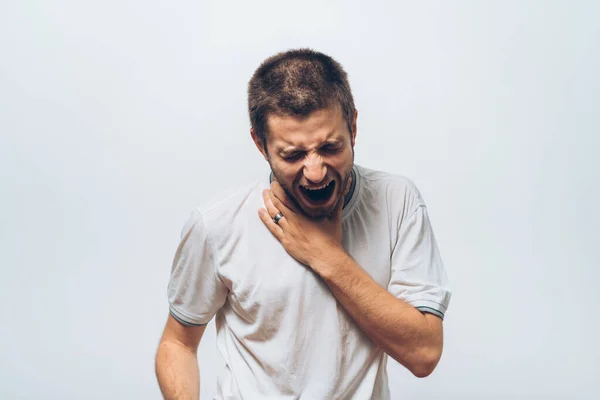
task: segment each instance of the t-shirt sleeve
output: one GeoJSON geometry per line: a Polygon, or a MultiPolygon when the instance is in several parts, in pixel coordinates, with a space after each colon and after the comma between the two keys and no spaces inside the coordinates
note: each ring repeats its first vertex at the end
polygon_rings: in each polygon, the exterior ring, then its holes
{"type": "Polygon", "coordinates": [[[200,212],[194,211],[183,228],[180,242],[174,258],[168,288],[169,307],[171,315],[180,322],[187,325],[202,325],[207,324],[226,301],[228,290],[219,277],[217,269],[218,261],[205,224],[200,212]]]}
{"type": "Polygon", "coordinates": [[[451,295],[446,274],[425,205],[421,204],[416,206],[414,210],[400,225],[396,242],[393,249],[391,277],[388,289],[392,294],[423,312],[427,312],[438,316],[443,319],[449,304],[451,295]]]}

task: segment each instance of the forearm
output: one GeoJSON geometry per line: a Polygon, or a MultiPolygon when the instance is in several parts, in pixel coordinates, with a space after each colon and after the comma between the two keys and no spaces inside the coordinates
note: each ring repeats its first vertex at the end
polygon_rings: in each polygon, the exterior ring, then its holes
{"type": "Polygon", "coordinates": [[[428,376],[436,366],[440,358],[443,339],[439,329],[433,329],[432,323],[442,323],[431,315],[425,315],[412,306],[395,297],[376,282],[346,253],[342,251],[312,267],[324,280],[336,298],[365,334],[383,350],[417,376],[428,376]]]}
{"type": "Polygon", "coordinates": [[[163,342],[160,343],[157,353],[155,368],[159,386],[165,400],[194,400],[199,399],[199,372],[197,355],[184,346],[174,342],[163,342]]]}

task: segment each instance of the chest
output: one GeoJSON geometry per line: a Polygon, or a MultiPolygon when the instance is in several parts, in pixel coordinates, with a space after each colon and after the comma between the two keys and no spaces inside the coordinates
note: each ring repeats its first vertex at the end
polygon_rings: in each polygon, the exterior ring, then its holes
{"type": "MultiPolygon", "coordinates": [[[[308,267],[301,264],[288,254],[276,238],[259,222],[245,225],[227,250],[228,255],[221,263],[219,271],[230,289],[228,303],[238,316],[248,322],[256,322],[260,320],[268,320],[275,324],[280,323],[287,318],[314,318],[328,308],[337,308],[337,302],[323,281],[308,267]]],[[[360,221],[344,221],[343,234],[343,246],[353,259],[377,282],[386,289],[390,278],[391,247],[389,235],[384,231],[373,232],[378,226],[360,221]]]]}

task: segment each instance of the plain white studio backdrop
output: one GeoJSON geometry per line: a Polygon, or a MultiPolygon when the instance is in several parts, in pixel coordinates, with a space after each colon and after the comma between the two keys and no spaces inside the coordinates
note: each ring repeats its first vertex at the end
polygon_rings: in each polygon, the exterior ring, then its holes
{"type": "MultiPolygon", "coordinates": [[[[392,399],[594,399],[600,373],[598,267],[591,254],[599,248],[599,163],[593,158],[599,147],[600,3],[580,1],[279,2],[275,1],[57,1],[3,1],[0,7],[0,321],[0,399],[160,399],[154,373],[154,354],[167,314],[166,286],[180,231],[192,208],[216,193],[265,173],[268,167],[251,142],[246,107],[246,84],[261,60],[281,50],[308,46],[334,56],[348,72],[359,112],[356,163],[405,175],[416,183],[425,198],[454,293],[445,322],[445,348],[441,363],[431,377],[419,380],[391,360],[389,370],[392,399]]],[[[223,361],[215,346],[215,328],[211,322],[199,351],[202,399],[212,399],[223,361]]]]}

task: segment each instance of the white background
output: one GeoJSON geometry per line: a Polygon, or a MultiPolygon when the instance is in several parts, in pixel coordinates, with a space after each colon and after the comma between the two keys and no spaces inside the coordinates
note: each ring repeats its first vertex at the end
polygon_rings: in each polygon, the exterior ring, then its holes
{"type": "MultiPolygon", "coordinates": [[[[268,170],[251,141],[246,106],[246,84],[261,60],[279,51],[304,45],[328,53],[342,63],[349,74],[359,112],[356,162],[367,167],[403,174],[415,181],[426,200],[454,293],[445,323],[446,342],[442,361],[432,376],[420,381],[391,361],[389,368],[392,399],[594,399],[600,373],[598,267],[593,254],[600,245],[598,134],[600,130],[600,3],[591,1],[422,1],[418,2],[146,1],[3,1],[0,6],[0,399],[159,399],[154,372],[154,354],[167,314],[166,286],[179,233],[192,208],[216,192],[242,184],[268,170]]],[[[199,349],[203,400],[212,398],[222,364],[212,322],[199,349]]]]}

